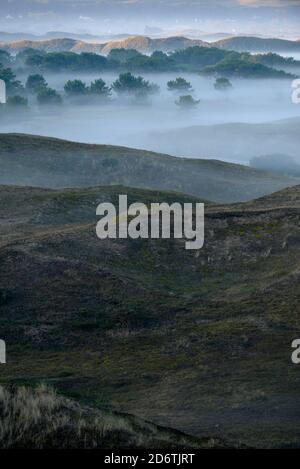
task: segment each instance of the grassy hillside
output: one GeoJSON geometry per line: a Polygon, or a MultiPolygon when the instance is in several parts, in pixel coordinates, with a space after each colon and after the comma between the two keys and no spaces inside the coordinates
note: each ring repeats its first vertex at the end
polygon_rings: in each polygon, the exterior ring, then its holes
{"type": "Polygon", "coordinates": [[[34,389],[12,386],[6,387],[0,387],[0,415],[1,419],[0,436],[0,449],[56,449],[84,449],[113,449],[142,448],[181,449],[192,448],[197,449],[226,448],[234,446],[214,438],[198,439],[171,429],[160,427],[133,416],[101,410],[81,405],[72,400],[57,395],[54,390],[44,385],[41,385],[34,389]]]}
{"type": "Polygon", "coordinates": [[[30,36],[25,40],[10,40],[6,38],[0,42],[0,48],[15,53],[23,50],[27,48],[39,49],[47,52],[68,51],[79,52],[92,52],[100,54],[107,54],[114,48],[134,49],[140,52],[148,54],[156,51],[171,52],[195,46],[208,47],[216,47],[239,52],[300,52],[300,42],[273,38],[263,38],[247,36],[235,36],[213,42],[206,42],[199,39],[191,39],[181,36],[175,36],[164,38],[157,38],[153,39],[146,36],[140,35],[126,37],[119,40],[113,40],[106,42],[90,42],[63,36],[50,39],[38,40],[30,36]]]}
{"type": "Polygon", "coordinates": [[[25,135],[9,134],[0,134],[0,184],[28,185],[54,188],[120,184],[133,187],[182,192],[201,198],[219,202],[229,202],[249,200],[297,183],[294,179],[257,170],[244,166],[209,160],[178,158],[146,151],[105,145],[93,145],[74,143],[62,140],[25,135]]]}
{"type": "Polygon", "coordinates": [[[114,48],[134,49],[140,52],[148,54],[157,50],[168,52],[194,46],[209,46],[209,44],[201,40],[195,40],[182,37],[172,37],[168,38],[154,39],[144,36],[131,36],[120,40],[116,40],[100,43],[90,43],[86,41],[79,40],[68,38],[59,38],[44,40],[34,40],[6,41],[0,42],[0,48],[13,53],[19,52],[27,48],[31,48],[48,52],[60,52],[64,51],[75,52],[90,52],[107,55],[114,48]]]}
{"type": "Polygon", "coordinates": [[[44,381],[70,397],[75,397],[85,405],[126,413],[203,438],[218,438],[254,446],[273,447],[299,446],[298,368],[291,363],[291,341],[297,337],[299,321],[300,188],[297,186],[246,204],[206,206],[206,238],[204,247],[200,252],[186,251],[182,240],[97,240],[95,233],[95,206],[101,200],[114,200],[118,193],[128,192],[130,200],[141,201],[158,199],[184,201],[185,196],[109,187],[58,191],[34,188],[2,187],[0,191],[0,337],[7,341],[8,364],[1,366],[0,380],[4,384],[33,385],[44,381]]]}

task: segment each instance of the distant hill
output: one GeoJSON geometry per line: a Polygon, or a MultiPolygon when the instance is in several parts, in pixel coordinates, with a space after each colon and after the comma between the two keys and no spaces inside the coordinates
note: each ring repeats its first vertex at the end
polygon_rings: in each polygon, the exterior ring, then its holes
{"type": "Polygon", "coordinates": [[[104,45],[103,49],[103,53],[108,54],[112,48],[116,48],[135,49],[143,53],[149,53],[153,52],[157,50],[165,52],[171,52],[176,50],[185,49],[189,47],[198,46],[208,46],[207,42],[197,39],[190,39],[180,36],[174,36],[165,38],[153,39],[143,36],[134,36],[118,42],[112,41],[104,45]]]}
{"type": "Polygon", "coordinates": [[[105,55],[115,48],[135,49],[143,53],[150,53],[158,50],[166,52],[170,52],[175,50],[184,49],[188,47],[197,45],[204,46],[208,44],[200,40],[194,40],[181,37],[174,37],[158,39],[154,39],[144,36],[133,36],[120,40],[116,40],[100,43],[91,43],[69,38],[58,38],[46,40],[28,40],[5,42],[0,42],[0,48],[15,53],[23,50],[27,48],[39,49],[48,52],[59,52],[63,51],[80,52],[92,52],[105,55]]]}
{"type": "Polygon", "coordinates": [[[92,52],[103,54],[108,54],[112,49],[116,48],[135,49],[142,53],[151,53],[155,51],[171,52],[177,50],[185,49],[193,46],[212,47],[216,47],[228,50],[234,50],[238,52],[300,52],[300,42],[287,40],[242,36],[236,36],[212,42],[205,41],[198,38],[192,39],[181,36],[172,36],[164,38],[151,38],[147,36],[139,35],[131,36],[125,35],[121,35],[121,39],[117,40],[117,38],[107,41],[105,36],[96,38],[92,37],[82,37],[66,33],[64,37],[59,33],[54,32],[41,37],[28,36],[22,40],[18,40],[19,36],[5,36],[4,39],[0,32],[0,48],[13,52],[17,52],[29,47],[50,52],[59,51],[92,52]],[[94,42],[87,42],[92,39],[94,42]]]}
{"type": "Polygon", "coordinates": [[[263,38],[247,36],[240,36],[224,39],[213,43],[213,46],[223,48],[229,50],[234,50],[238,52],[283,52],[281,53],[288,52],[300,52],[300,42],[288,40],[272,38],[263,38]]]}
{"type": "Polygon", "coordinates": [[[16,33],[6,32],[0,31],[0,41],[13,41],[32,40],[37,40],[38,38],[39,37],[33,34],[20,32],[16,33]]]}
{"type": "Polygon", "coordinates": [[[56,188],[119,184],[135,187],[181,192],[213,201],[224,202],[244,201],[267,194],[288,186],[295,185],[298,181],[288,177],[265,172],[248,167],[214,160],[209,160],[178,158],[148,151],[105,145],[92,145],[76,143],[50,138],[26,135],[10,134],[0,134],[0,184],[26,185],[56,188]]]}
{"type": "Polygon", "coordinates": [[[287,154],[293,157],[299,164],[299,132],[300,118],[292,118],[280,121],[261,123],[257,124],[253,123],[230,123],[211,125],[204,125],[192,126],[180,129],[173,129],[148,133],[140,136],[141,140],[148,148],[154,151],[159,151],[178,156],[183,155],[197,158],[205,153],[206,157],[213,158],[222,154],[222,159],[229,161],[239,161],[247,164],[252,157],[273,153],[275,147],[277,152],[287,154]]]}
{"type": "Polygon", "coordinates": [[[5,42],[0,42],[0,49],[6,50],[11,53],[17,53],[25,49],[31,48],[32,49],[41,50],[47,52],[52,52],[73,51],[79,41],[69,38],[60,39],[62,38],[55,38],[57,39],[41,40],[28,40],[5,42]]]}
{"type": "Polygon", "coordinates": [[[77,33],[61,31],[50,31],[40,35],[27,33],[28,32],[20,32],[16,33],[0,31],[0,41],[10,42],[13,41],[24,41],[28,40],[37,41],[42,41],[52,39],[56,39],[67,38],[85,41],[103,41],[125,39],[133,34],[113,34],[97,35],[81,33],[77,33]]]}

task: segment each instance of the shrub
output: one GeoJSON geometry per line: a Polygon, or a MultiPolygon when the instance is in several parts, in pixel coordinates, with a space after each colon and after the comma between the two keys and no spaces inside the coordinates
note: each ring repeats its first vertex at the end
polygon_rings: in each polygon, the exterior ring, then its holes
{"type": "Polygon", "coordinates": [[[88,88],[85,83],[80,80],[76,80],[70,80],[65,84],[64,89],[67,94],[76,96],[77,95],[82,95],[87,93],[88,92],[88,88]]]}
{"type": "Polygon", "coordinates": [[[182,77],[178,77],[174,80],[172,80],[167,83],[167,86],[170,91],[191,91],[192,89],[192,85],[182,77]]]}
{"type": "Polygon", "coordinates": [[[60,95],[54,89],[50,88],[45,88],[38,93],[37,98],[39,104],[53,104],[57,105],[62,103],[62,99],[60,95]]]}
{"type": "Polygon", "coordinates": [[[184,96],[180,96],[179,99],[175,103],[182,108],[192,108],[196,106],[200,103],[200,100],[196,100],[190,95],[182,95],[184,96]]]}
{"type": "Polygon", "coordinates": [[[140,76],[135,76],[129,72],[120,74],[118,79],[113,83],[112,87],[114,91],[120,94],[124,94],[145,95],[152,94],[158,91],[159,87],[155,84],[151,83],[140,76]]]}
{"type": "Polygon", "coordinates": [[[111,96],[111,89],[106,85],[105,81],[100,78],[92,82],[90,86],[90,93],[94,95],[98,95],[99,97],[108,98],[111,96]]]}
{"type": "Polygon", "coordinates": [[[220,77],[216,79],[214,86],[216,90],[226,90],[232,88],[232,85],[229,79],[225,77],[220,77]]]}
{"type": "Polygon", "coordinates": [[[26,107],[28,106],[28,102],[27,98],[24,97],[19,95],[16,95],[8,97],[7,101],[7,105],[17,107],[26,107]]]}
{"type": "Polygon", "coordinates": [[[45,79],[42,75],[38,74],[33,74],[28,76],[26,83],[26,89],[31,92],[36,93],[48,87],[47,83],[45,79]]]}

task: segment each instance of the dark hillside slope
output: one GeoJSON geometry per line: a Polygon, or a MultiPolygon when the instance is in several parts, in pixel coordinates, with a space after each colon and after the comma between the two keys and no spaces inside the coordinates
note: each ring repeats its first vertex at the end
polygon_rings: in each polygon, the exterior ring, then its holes
{"type": "Polygon", "coordinates": [[[275,38],[261,38],[253,36],[239,36],[235,37],[228,38],[215,42],[213,45],[216,47],[224,48],[228,50],[234,50],[238,52],[245,52],[243,51],[252,52],[288,52],[292,54],[294,52],[300,52],[300,42],[275,38]]]}
{"type": "Polygon", "coordinates": [[[69,190],[54,190],[8,187],[0,187],[0,337],[5,338],[9,352],[9,366],[1,367],[1,383],[33,384],[45,381],[66,394],[101,407],[132,414],[144,419],[200,437],[216,437],[253,446],[272,447],[299,446],[299,370],[291,361],[291,341],[298,337],[300,314],[300,190],[298,186],[255,201],[239,205],[206,206],[205,245],[199,252],[185,250],[183,240],[98,240],[95,234],[95,208],[99,200],[116,200],[118,193],[128,193],[131,201],[169,200],[186,201],[186,196],[112,187],[69,190]]]}
{"type": "Polygon", "coordinates": [[[0,134],[0,184],[25,185],[54,188],[120,184],[128,186],[158,190],[177,191],[210,200],[221,202],[228,202],[243,201],[264,195],[297,183],[296,179],[265,172],[244,166],[213,160],[178,158],[147,151],[113,146],[80,144],[51,138],[13,134],[0,134]]]}
{"type": "Polygon", "coordinates": [[[1,420],[0,435],[0,449],[116,449],[141,448],[148,449],[154,448],[169,449],[185,449],[190,448],[199,449],[226,448],[236,446],[213,438],[198,439],[172,429],[160,427],[133,416],[125,414],[121,414],[80,405],[73,400],[67,399],[56,394],[52,388],[41,385],[34,389],[12,386],[6,387],[0,387],[0,416],[1,420]]]}

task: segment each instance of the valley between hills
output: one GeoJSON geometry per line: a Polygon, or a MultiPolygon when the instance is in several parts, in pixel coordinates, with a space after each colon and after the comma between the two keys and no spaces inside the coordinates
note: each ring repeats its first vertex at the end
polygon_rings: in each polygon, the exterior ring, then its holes
{"type": "MultiPolygon", "coordinates": [[[[151,165],[156,164],[157,175],[161,175],[162,156],[149,153],[140,155],[141,164],[148,163],[147,178],[138,188],[118,185],[130,181],[130,162],[138,159],[138,150],[109,148],[101,147],[79,146],[85,164],[80,173],[77,160],[68,156],[68,149],[77,144],[49,140],[43,151],[43,138],[22,136],[22,153],[19,146],[20,136],[0,135],[2,165],[0,195],[0,337],[6,337],[9,366],[1,367],[0,384],[35,386],[42,382],[97,412],[125,413],[163,427],[172,428],[198,439],[196,444],[211,447],[213,439],[219,445],[262,447],[293,447],[299,444],[298,370],[291,362],[291,342],[298,335],[299,314],[300,186],[286,178],[220,162],[181,160],[165,156],[170,176],[161,188],[151,186],[151,165]],[[184,240],[98,240],[95,233],[97,204],[103,201],[117,203],[118,194],[127,193],[129,202],[205,202],[205,246],[196,252],[184,250],[184,240]],[[242,185],[227,189],[218,183],[223,192],[217,198],[227,197],[227,203],[209,199],[209,194],[199,182],[208,169],[211,178],[229,175],[231,171],[240,171],[245,187],[251,187],[251,177],[263,182],[260,189],[266,195],[254,199],[250,191],[241,203],[242,185]],[[188,195],[178,191],[180,178],[192,167],[196,179],[188,195]],[[111,185],[105,184],[113,156],[117,176],[111,185]],[[96,181],[88,168],[98,168],[105,161],[102,178],[96,181]],[[67,178],[76,188],[64,188],[63,167],[67,178]],[[50,188],[54,173],[58,187],[50,188]],[[119,175],[125,167],[128,179],[119,175]],[[57,148],[63,144],[66,151],[59,153],[57,148]],[[179,176],[174,170],[180,164],[179,176]]],[[[130,447],[130,438],[125,438],[124,447],[130,447]]]]}

